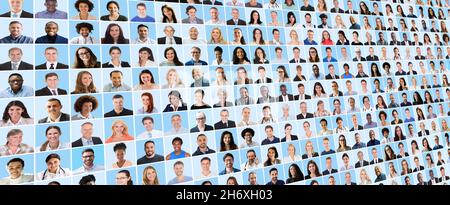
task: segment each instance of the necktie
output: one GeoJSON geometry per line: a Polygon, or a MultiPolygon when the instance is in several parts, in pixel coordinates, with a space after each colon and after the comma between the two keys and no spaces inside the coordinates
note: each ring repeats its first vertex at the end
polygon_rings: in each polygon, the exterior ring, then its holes
{"type": "Polygon", "coordinates": [[[57,95],[56,91],[52,89],[51,91],[53,95],[57,95]]]}
{"type": "Polygon", "coordinates": [[[51,65],[50,63],[50,69],[55,69],[53,62],[51,65]]]}
{"type": "Polygon", "coordinates": [[[93,141],[92,140],[88,140],[87,143],[87,145],[93,145],[93,141]]]}
{"type": "Polygon", "coordinates": [[[18,16],[15,12],[12,16],[12,18],[18,18],[18,16]]]}
{"type": "Polygon", "coordinates": [[[169,38],[169,44],[173,44],[173,42],[172,38],[169,38]]]}
{"type": "Polygon", "coordinates": [[[13,66],[13,70],[18,70],[18,63],[13,63],[12,66],[13,66]]]}

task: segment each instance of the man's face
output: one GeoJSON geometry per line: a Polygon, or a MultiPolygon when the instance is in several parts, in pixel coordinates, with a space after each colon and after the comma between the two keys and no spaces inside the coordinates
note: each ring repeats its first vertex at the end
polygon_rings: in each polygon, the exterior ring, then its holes
{"type": "Polygon", "coordinates": [[[273,136],[273,129],[267,128],[266,130],[265,128],[266,135],[270,137],[273,136]]]}
{"type": "Polygon", "coordinates": [[[146,156],[152,156],[155,152],[155,145],[152,143],[147,143],[145,146],[145,150],[146,156]]]}
{"type": "Polygon", "coordinates": [[[168,37],[173,37],[175,31],[174,30],[172,27],[166,27],[164,30],[165,35],[168,37]]]}
{"type": "Polygon", "coordinates": [[[328,150],[330,146],[329,145],[329,140],[324,140],[323,143],[324,148],[327,150],[328,150]]]}
{"type": "Polygon", "coordinates": [[[239,17],[239,12],[236,8],[235,10],[232,10],[232,15],[234,19],[238,19],[239,17]]]}
{"type": "Polygon", "coordinates": [[[23,167],[21,163],[19,162],[12,162],[7,166],[7,170],[9,174],[11,179],[15,179],[21,176],[22,175],[23,167]]]}
{"type": "Polygon", "coordinates": [[[228,121],[229,113],[227,111],[224,111],[220,112],[220,117],[223,122],[227,122],[228,121]]]}
{"type": "Polygon", "coordinates": [[[17,62],[21,61],[22,55],[23,55],[21,51],[22,50],[16,49],[14,49],[9,52],[9,57],[12,62],[17,62]]]}
{"type": "Polygon", "coordinates": [[[138,6],[137,8],[137,12],[139,16],[146,16],[146,7],[142,6],[138,6]]]}
{"type": "Polygon", "coordinates": [[[178,176],[182,176],[184,171],[184,166],[180,164],[178,164],[174,166],[174,171],[177,177],[178,176]]]}
{"type": "Polygon", "coordinates": [[[144,27],[140,27],[138,30],[139,37],[142,38],[146,38],[148,35],[148,28],[144,27]]]}
{"type": "Polygon", "coordinates": [[[274,33],[273,31],[273,35],[274,39],[279,40],[280,38],[280,32],[279,31],[275,31],[274,33]]]}
{"type": "Polygon", "coordinates": [[[56,36],[58,31],[58,25],[55,23],[48,23],[45,27],[45,33],[46,31],[47,35],[52,36],[56,36]]]}
{"type": "Polygon", "coordinates": [[[22,25],[18,23],[14,23],[9,26],[9,30],[10,34],[14,37],[17,37],[21,35],[22,31],[22,25]]]}
{"type": "Polygon", "coordinates": [[[123,98],[114,98],[113,101],[114,109],[118,110],[122,110],[123,108],[123,98]]]}
{"type": "Polygon", "coordinates": [[[10,9],[15,12],[20,12],[18,11],[22,10],[23,0],[9,0],[10,9]]]}
{"type": "Polygon", "coordinates": [[[207,138],[204,136],[199,136],[197,139],[197,145],[201,148],[206,148],[207,146],[207,138]]]}
{"type": "Polygon", "coordinates": [[[193,48],[195,49],[191,49],[191,54],[193,59],[197,60],[200,59],[200,54],[201,56],[200,50],[193,48]]]}
{"type": "Polygon", "coordinates": [[[150,119],[146,120],[145,120],[143,124],[146,130],[149,131],[153,130],[154,124],[152,121],[153,120],[148,120],[150,119]]]}
{"type": "Polygon", "coordinates": [[[90,124],[86,124],[81,127],[81,132],[82,136],[86,138],[87,137],[91,138],[90,137],[92,136],[93,132],[93,126],[90,124]]]}
{"type": "Polygon", "coordinates": [[[57,76],[50,76],[52,77],[48,77],[46,80],[46,83],[48,87],[52,88],[56,88],[58,86],[59,80],[57,76]]]}
{"type": "Polygon", "coordinates": [[[57,3],[56,1],[48,1],[43,5],[45,5],[48,12],[52,12],[56,11],[57,3]]]}
{"type": "Polygon", "coordinates": [[[234,161],[232,157],[229,156],[225,158],[224,162],[226,167],[228,168],[232,168],[233,166],[234,161]]]}
{"type": "Polygon", "coordinates": [[[172,117],[171,122],[174,127],[181,127],[181,117],[177,116],[173,116],[175,117],[172,117]]]}
{"type": "Polygon", "coordinates": [[[217,9],[210,9],[210,13],[211,19],[217,19],[219,15],[219,13],[217,9]]]}
{"type": "Polygon", "coordinates": [[[189,10],[188,9],[187,13],[190,18],[195,18],[196,16],[196,9],[193,8],[189,10]]]}
{"type": "Polygon", "coordinates": [[[59,115],[60,112],[62,108],[62,105],[56,101],[48,101],[47,104],[47,112],[52,115],[59,115]]]}
{"type": "Polygon", "coordinates": [[[240,93],[241,97],[245,98],[248,97],[248,93],[247,89],[240,89],[240,93]]]}
{"type": "Polygon", "coordinates": [[[271,180],[273,181],[277,181],[278,179],[278,171],[272,171],[271,173],[270,171],[271,180]]]}
{"type": "Polygon", "coordinates": [[[15,75],[11,76],[8,80],[8,82],[12,90],[19,90],[21,89],[23,84],[23,80],[22,77],[15,75]]]}
{"type": "Polygon", "coordinates": [[[112,83],[113,86],[115,87],[119,87],[121,85],[122,79],[122,74],[118,72],[115,72],[111,74],[110,79],[112,83]]]}
{"type": "Polygon", "coordinates": [[[92,166],[95,158],[94,153],[90,152],[85,152],[83,153],[82,154],[82,160],[84,165],[89,167],[92,166]]]}
{"type": "Polygon", "coordinates": [[[49,49],[45,51],[45,56],[47,61],[50,62],[56,62],[58,57],[57,50],[53,49],[49,49]]]}
{"type": "Polygon", "coordinates": [[[249,177],[249,181],[250,185],[256,185],[257,181],[256,174],[250,174],[249,177]]]}
{"type": "Polygon", "coordinates": [[[203,171],[208,171],[210,170],[210,166],[211,164],[209,160],[202,160],[201,163],[201,167],[203,171]]]}

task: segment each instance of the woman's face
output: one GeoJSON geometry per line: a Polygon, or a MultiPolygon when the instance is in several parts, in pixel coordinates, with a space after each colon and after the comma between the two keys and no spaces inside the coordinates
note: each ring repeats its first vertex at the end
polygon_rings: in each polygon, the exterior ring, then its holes
{"type": "Polygon", "coordinates": [[[254,35],[255,39],[261,39],[262,35],[260,30],[255,30],[255,31],[254,35]]]}
{"type": "Polygon", "coordinates": [[[150,103],[150,98],[149,97],[144,95],[144,96],[141,97],[142,103],[144,107],[145,105],[145,107],[149,105],[150,103]]]}
{"type": "Polygon", "coordinates": [[[156,174],[155,170],[151,169],[148,169],[146,176],[147,179],[152,182],[156,179],[156,174]]]}
{"type": "Polygon", "coordinates": [[[112,14],[118,14],[119,12],[119,8],[116,4],[112,3],[111,2],[108,6],[108,10],[112,16],[112,14]]]}
{"type": "Polygon", "coordinates": [[[55,143],[59,142],[60,134],[60,133],[57,129],[51,128],[53,129],[49,129],[46,134],[47,140],[51,143],[55,143]]]}
{"type": "Polygon", "coordinates": [[[344,137],[340,137],[339,139],[339,143],[342,147],[343,146],[345,145],[345,141],[344,137]]]}
{"type": "Polygon", "coordinates": [[[172,18],[173,14],[171,10],[167,8],[164,8],[163,11],[164,16],[165,16],[170,19],[172,18]]]}
{"type": "Polygon", "coordinates": [[[86,49],[82,48],[83,49],[79,49],[78,52],[78,56],[79,56],[81,60],[86,61],[90,60],[91,54],[90,56],[90,52],[86,49]]]}
{"type": "Polygon", "coordinates": [[[83,74],[81,79],[83,86],[87,87],[88,86],[92,83],[92,77],[91,75],[86,73],[87,74],[83,74]]]}
{"type": "Polygon", "coordinates": [[[252,15],[252,19],[256,21],[258,18],[259,20],[259,13],[257,12],[253,12],[252,15]]]}
{"type": "Polygon", "coordinates": [[[328,32],[324,32],[323,35],[324,39],[329,39],[330,37],[330,36],[328,32]]]}
{"type": "Polygon", "coordinates": [[[289,17],[289,21],[290,23],[294,23],[295,21],[295,16],[294,15],[290,15],[289,17]]]}
{"type": "Polygon", "coordinates": [[[321,94],[322,92],[322,87],[318,85],[316,85],[315,88],[315,90],[317,94],[321,94]]]}
{"type": "Polygon", "coordinates": [[[78,9],[80,12],[81,13],[88,13],[89,11],[89,5],[86,3],[80,3],[78,7],[78,9]]]}
{"type": "Polygon", "coordinates": [[[196,92],[195,95],[195,100],[197,103],[201,103],[203,100],[203,96],[201,92],[196,92]]]}
{"type": "Polygon", "coordinates": [[[114,60],[120,60],[121,52],[118,50],[112,50],[110,54],[111,58],[114,60]]]}
{"type": "Polygon", "coordinates": [[[241,49],[239,49],[236,51],[236,55],[238,59],[244,59],[244,51],[241,49]]]}
{"type": "Polygon", "coordinates": [[[145,73],[141,75],[141,80],[144,84],[151,83],[152,78],[150,74],[146,73],[145,73]]]}
{"type": "Polygon", "coordinates": [[[238,40],[240,40],[242,37],[242,31],[239,29],[235,29],[234,32],[234,38],[238,40]]]}
{"type": "Polygon", "coordinates": [[[17,119],[20,118],[24,110],[21,107],[17,106],[11,106],[8,110],[8,114],[10,117],[11,118],[17,119]]]}
{"type": "Polygon", "coordinates": [[[229,134],[225,134],[224,137],[224,139],[223,140],[225,145],[230,145],[231,140],[231,136],[229,134]]]}
{"type": "Polygon", "coordinates": [[[144,60],[150,59],[149,58],[150,56],[148,52],[146,51],[142,51],[140,52],[139,53],[139,59],[144,60]]]}
{"type": "Polygon", "coordinates": [[[216,77],[219,79],[223,79],[224,71],[223,69],[217,69],[216,72],[216,77]]]}
{"type": "Polygon", "coordinates": [[[125,129],[125,126],[121,123],[116,123],[113,128],[116,133],[123,133],[125,129]]]}
{"type": "Polygon", "coordinates": [[[116,150],[115,155],[116,153],[116,157],[118,161],[123,161],[125,157],[125,153],[126,154],[125,150],[121,149],[117,149],[119,150],[116,150]]]}
{"type": "Polygon", "coordinates": [[[7,141],[8,145],[15,146],[19,146],[22,142],[23,134],[21,133],[17,133],[19,134],[9,136],[8,138],[7,136],[7,141]]]}
{"type": "Polygon", "coordinates": [[[314,174],[316,171],[316,167],[315,169],[314,163],[313,165],[312,163],[308,165],[308,168],[309,172],[314,174]]]}
{"type": "Polygon", "coordinates": [[[295,153],[295,147],[294,146],[290,146],[289,145],[288,150],[289,155],[294,155],[295,153]]]}
{"type": "Polygon", "coordinates": [[[116,185],[128,185],[128,181],[130,180],[130,177],[127,177],[125,173],[119,173],[117,174],[116,175],[116,185]]]}
{"type": "Polygon", "coordinates": [[[260,59],[264,59],[264,54],[262,50],[260,49],[259,48],[256,52],[257,57],[260,59]]]}
{"type": "Polygon", "coordinates": [[[367,179],[367,173],[364,171],[362,171],[360,175],[361,179],[367,179]]]}
{"type": "Polygon", "coordinates": [[[112,26],[110,29],[109,35],[110,34],[112,38],[119,38],[120,32],[120,27],[118,26],[112,26]]]}
{"type": "Polygon", "coordinates": [[[313,146],[311,142],[308,142],[306,145],[306,150],[309,152],[313,150],[313,146]]]}
{"type": "Polygon", "coordinates": [[[170,72],[168,74],[168,81],[171,82],[176,82],[177,78],[176,72],[174,71],[170,72]]]}
{"type": "Polygon", "coordinates": [[[47,164],[47,168],[49,172],[54,173],[56,173],[57,170],[60,166],[60,160],[56,158],[53,158],[49,160],[46,164],[47,164]]]}
{"type": "Polygon", "coordinates": [[[93,108],[93,103],[91,102],[85,102],[84,104],[83,102],[81,109],[81,113],[82,113],[86,114],[91,112],[93,108]]]}
{"type": "Polygon", "coordinates": [[[298,35],[296,31],[295,33],[295,30],[292,30],[290,33],[290,38],[293,39],[298,39],[298,35]]]}
{"type": "Polygon", "coordinates": [[[275,158],[275,151],[273,149],[269,149],[268,152],[268,158],[272,160],[276,159],[275,158]]]}
{"type": "Polygon", "coordinates": [[[214,40],[218,40],[220,37],[220,31],[217,29],[213,29],[211,35],[211,36],[214,40]]]}
{"type": "Polygon", "coordinates": [[[168,50],[166,53],[166,59],[169,61],[173,61],[175,57],[175,54],[173,50],[168,50]]]}
{"type": "Polygon", "coordinates": [[[294,166],[291,166],[289,169],[290,174],[294,177],[295,177],[297,173],[296,172],[296,168],[295,170],[294,166]]]}

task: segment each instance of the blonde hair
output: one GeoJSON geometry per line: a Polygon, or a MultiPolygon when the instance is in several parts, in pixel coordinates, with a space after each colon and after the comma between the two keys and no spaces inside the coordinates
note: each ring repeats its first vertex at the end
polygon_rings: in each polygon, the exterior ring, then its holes
{"type": "Polygon", "coordinates": [[[112,124],[111,128],[112,130],[112,136],[116,136],[117,134],[114,129],[114,128],[117,124],[122,123],[124,127],[123,133],[121,134],[125,135],[129,135],[128,131],[128,127],[126,123],[124,122],[126,121],[120,120],[115,120],[112,124]]]}
{"type": "Polygon", "coordinates": [[[143,185],[159,185],[160,184],[158,178],[157,171],[154,167],[150,166],[147,166],[143,171],[143,185]],[[147,172],[148,174],[149,170],[153,170],[154,171],[156,176],[153,184],[150,181],[147,177],[147,172]]]}

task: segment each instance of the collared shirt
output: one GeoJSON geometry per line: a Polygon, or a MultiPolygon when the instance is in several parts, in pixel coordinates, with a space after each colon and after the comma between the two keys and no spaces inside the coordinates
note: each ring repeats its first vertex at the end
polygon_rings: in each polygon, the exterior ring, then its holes
{"type": "Polygon", "coordinates": [[[8,120],[5,124],[4,121],[0,121],[0,125],[1,127],[10,126],[27,125],[35,123],[33,122],[35,121],[31,118],[25,118],[21,117],[17,123],[13,123],[10,118],[9,120],[8,118],[8,120]]]}
{"type": "Polygon", "coordinates": [[[21,35],[16,38],[14,38],[10,35],[5,37],[1,39],[0,38],[0,43],[15,44],[33,44],[34,42],[33,38],[22,35],[21,35]]]}
{"type": "Polygon", "coordinates": [[[252,162],[254,163],[249,163],[248,161],[243,164],[241,166],[244,172],[245,171],[246,171],[254,169],[259,168],[261,167],[261,163],[256,163],[256,161],[252,162]]]}
{"type": "Polygon", "coordinates": [[[22,61],[15,62],[11,61],[10,64],[11,62],[11,70],[18,70],[20,65],[22,62],[22,61]]]}
{"type": "Polygon", "coordinates": [[[81,137],[82,142],[83,146],[95,145],[94,144],[92,138],[90,139],[89,140],[83,137],[81,137]]]}
{"type": "Polygon", "coordinates": [[[173,128],[169,131],[165,134],[167,135],[170,135],[181,134],[189,132],[189,130],[183,127],[178,128],[180,129],[175,129],[173,128]]]}
{"type": "Polygon", "coordinates": [[[194,39],[196,40],[192,39],[188,38],[189,39],[185,39],[183,40],[183,44],[206,44],[206,41],[203,39],[194,39]]]}
{"type": "Polygon", "coordinates": [[[258,123],[249,120],[248,122],[243,120],[237,124],[239,125],[237,126],[241,127],[246,126],[255,125],[258,123]]]}
{"type": "Polygon", "coordinates": [[[77,174],[88,173],[93,172],[100,171],[104,170],[104,167],[99,165],[95,165],[95,164],[91,167],[86,167],[85,168],[84,163],[80,168],[76,169],[73,174],[77,174]]]}
{"type": "Polygon", "coordinates": [[[86,117],[84,116],[80,113],[77,114],[71,117],[71,120],[83,120],[90,119],[94,119],[94,118],[90,112],[89,115],[86,117]]]}
{"type": "Polygon", "coordinates": [[[60,122],[60,119],[62,115],[62,113],[60,113],[60,115],[53,121],[52,121],[50,116],[47,117],[47,119],[46,123],[60,122]]]}
{"type": "Polygon", "coordinates": [[[75,37],[71,39],[70,44],[99,44],[99,42],[95,37],[89,36],[86,38],[82,36],[77,36],[79,37],[75,37]]]}
{"type": "Polygon", "coordinates": [[[20,11],[16,13],[12,11],[10,11],[11,15],[9,16],[12,18],[20,18],[23,11],[24,10],[20,10],[20,11]]]}
{"type": "Polygon", "coordinates": [[[26,174],[22,174],[21,176],[15,179],[11,179],[10,176],[0,179],[0,185],[16,185],[34,181],[34,175],[26,174]]]}
{"type": "Polygon", "coordinates": [[[56,171],[56,173],[51,173],[46,169],[43,171],[39,173],[38,172],[37,180],[44,180],[57,178],[69,176],[71,175],[71,171],[67,168],[65,168],[59,167],[56,171]]]}
{"type": "Polygon", "coordinates": [[[173,37],[166,37],[166,42],[165,40],[166,44],[176,44],[175,38],[173,37]]]}
{"type": "Polygon", "coordinates": [[[137,138],[140,139],[146,139],[160,137],[162,136],[162,131],[153,129],[151,132],[147,131],[145,131],[140,134],[139,134],[137,138]]]}
{"type": "Polygon", "coordinates": [[[49,69],[51,69],[53,63],[53,69],[56,69],[58,63],[56,62],[48,62],[47,60],[46,64],[46,68],[49,69]]]}
{"type": "Polygon", "coordinates": [[[57,10],[53,11],[55,12],[50,12],[46,10],[44,11],[43,11],[36,13],[35,18],[39,18],[56,19],[67,19],[67,13],[63,11],[57,10]]]}
{"type": "Polygon", "coordinates": [[[20,154],[30,153],[34,152],[34,148],[30,146],[26,145],[28,144],[21,143],[20,145],[19,143],[18,149],[14,152],[12,152],[8,146],[6,144],[0,147],[0,156],[6,156],[20,154]]]}
{"type": "Polygon", "coordinates": [[[156,41],[150,38],[142,39],[140,39],[139,37],[137,38],[132,42],[135,44],[156,44],[156,41]]]}
{"type": "Polygon", "coordinates": [[[46,148],[45,151],[57,150],[70,148],[70,147],[69,143],[64,143],[60,141],[57,148],[56,149],[52,149],[50,146],[50,143],[48,143],[46,148]]]}
{"type": "Polygon", "coordinates": [[[16,93],[14,93],[11,88],[12,87],[9,87],[5,90],[0,93],[0,98],[4,98],[21,97],[25,97],[34,96],[34,92],[33,88],[23,85],[20,91],[16,93]]]}
{"type": "Polygon", "coordinates": [[[130,91],[131,89],[131,87],[123,83],[120,86],[116,87],[111,84],[113,83],[110,83],[104,86],[104,92],[111,92],[126,91],[130,91]]]}

